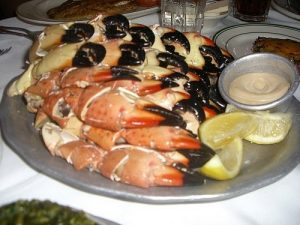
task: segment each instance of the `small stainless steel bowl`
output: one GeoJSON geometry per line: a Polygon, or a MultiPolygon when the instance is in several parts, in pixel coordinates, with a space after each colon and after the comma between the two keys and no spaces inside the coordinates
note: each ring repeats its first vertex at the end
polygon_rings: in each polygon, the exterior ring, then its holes
{"type": "Polygon", "coordinates": [[[284,111],[291,99],[299,84],[299,76],[298,71],[296,67],[292,62],[285,58],[281,56],[275,54],[269,53],[254,53],[256,54],[251,54],[238,59],[229,64],[222,72],[218,82],[218,86],[220,93],[224,99],[228,103],[245,110],[257,111],[261,110],[280,111],[284,111]],[[290,84],[289,88],[285,95],[278,99],[269,103],[257,105],[247,104],[242,103],[235,100],[230,97],[229,92],[229,87],[231,82],[239,76],[243,75],[247,73],[252,73],[254,72],[263,72],[276,74],[281,76],[287,80],[290,84]]]}

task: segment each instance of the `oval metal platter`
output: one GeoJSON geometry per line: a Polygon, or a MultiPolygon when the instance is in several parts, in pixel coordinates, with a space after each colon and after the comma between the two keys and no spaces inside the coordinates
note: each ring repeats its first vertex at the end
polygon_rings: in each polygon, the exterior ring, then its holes
{"type": "Polygon", "coordinates": [[[218,181],[208,180],[205,184],[198,186],[170,187],[155,187],[144,189],[111,181],[95,172],[90,172],[87,170],[77,171],[69,164],[64,160],[58,157],[52,157],[46,149],[39,133],[33,126],[34,114],[28,112],[21,96],[9,97],[4,92],[1,104],[0,119],[3,138],[10,147],[14,151],[26,162],[33,168],[38,171],[61,182],[86,192],[124,200],[147,203],[165,204],[174,203],[189,203],[218,201],[235,197],[258,189],[273,183],[286,175],[295,168],[300,161],[300,154],[299,147],[300,141],[299,137],[300,129],[299,117],[300,111],[300,103],[294,98],[289,106],[288,111],[294,115],[292,129],[285,140],[275,145],[257,145],[244,141],[244,153],[243,166],[239,175],[234,179],[226,181],[218,181]]]}

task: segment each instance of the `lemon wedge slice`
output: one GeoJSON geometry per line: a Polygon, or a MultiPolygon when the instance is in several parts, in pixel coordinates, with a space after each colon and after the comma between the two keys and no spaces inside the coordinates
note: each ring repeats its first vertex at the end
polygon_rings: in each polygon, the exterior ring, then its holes
{"type": "Polygon", "coordinates": [[[250,134],[245,137],[244,139],[257,144],[274,144],[282,141],[287,135],[291,127],[292,123],[292,115],[289,113],[277,113],[261,112],[257,112],[253,115],[255,116],[257,121],[258,121],[258,125],[254,131],[250,134]]]}
{"type": "Polygon", "coordinates": [[[258,111],[254,112],[244,111],[235,107],[235,106],[228,104],[225,111],[225,113],[241,111],[245,112],[252,113],[256,120],[258,125],[254,131],[250,134],[244,138],[244,139],[257,144],[273,144],[281,142],[287,135],[292,125],[292,114],[290,113],[275,112],[263,111],[258,111]]]}
{"type": "Polygon", "coordinates": [[[243,150],[242,139],[238,137],[235,137],[232,141],[227,144],[221,149],[220,150],[216,150],[216,155],[215,155],[203,166],[198,170],[200,173],[210,178],[212,178],[218,180],[226,180],[231,179],[235,177],[239,174],[242,164],[243,158],[243,150]]]}
{"type": "Polygon", "coordinates": [[[251,114],[244,112],[233,112],[229,113],[220,114],[212,118],[205,121],[200,125],[199,132],[199,137],[201,141],[213,149],[219,149],[221,148],[230,142],[236,137],[244,138],[250,134],[255,130],[257,126],[257,122],[251,114]]]}

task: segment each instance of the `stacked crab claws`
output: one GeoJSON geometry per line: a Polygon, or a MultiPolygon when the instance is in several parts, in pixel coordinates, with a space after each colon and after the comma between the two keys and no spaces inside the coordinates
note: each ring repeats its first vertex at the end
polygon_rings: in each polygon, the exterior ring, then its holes
{"type": "Polygon", "coordinates": [[[225,51],[217,47],[211,40],[196,33],[183,33],[156,25],[150,27],[139,24],[131,24],[123,15],[106,16],[101,15],[86,23],[67,23],[47,27],[32,46],[29,56],[30,65],[28,69],[9,89],[9,96],[24,94],[28,111],[36,113],[35,126],[40,129],[46,146],[52,155],[59,156],[65,159],[77,169],[87,168],[96,171],[113,180],[142,187],[159,186],[179,186],[189,183],[203,183],[203,177],[192,169],[202,166],[213,156],[214,152],[197,139],[198,126],[202,121],[223,111],[225,105],[216,88],[216,82],[221,71],[233,58],[225,51]]]}

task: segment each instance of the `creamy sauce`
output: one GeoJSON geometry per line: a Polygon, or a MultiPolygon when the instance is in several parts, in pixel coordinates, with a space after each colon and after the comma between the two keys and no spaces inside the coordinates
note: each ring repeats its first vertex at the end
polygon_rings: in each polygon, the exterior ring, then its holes
{"type": "Polygon", "coordinates": [[[286,93],[290,86],[287,80],[280,76],[275,74],[269,73],[247,73],[233,80],[229,88],[229,95],[235,100],[241,103],[253,105],[262,104],[268,103],[276,100],[283,96],[286,93]]]}

